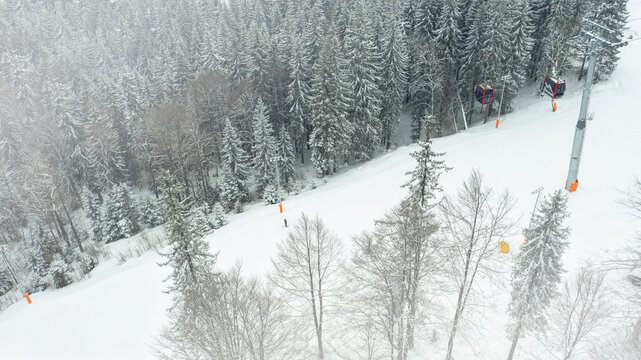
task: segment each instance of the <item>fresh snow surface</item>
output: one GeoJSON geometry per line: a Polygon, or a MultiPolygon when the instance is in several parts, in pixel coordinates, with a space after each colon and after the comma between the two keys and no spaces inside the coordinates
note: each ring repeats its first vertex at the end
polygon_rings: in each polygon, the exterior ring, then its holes
{"type": "MultiPolygon", "coordinates": [[[[157,264],[163,260],[157,253],[148,253],[119,266],[115,259],[103,263],[85,280],[62,289],[33,294],[31,306],[23,300],[0,313],[0,359],[152,359],[154,354],[149,349],[165,320],[165,311],[170,302],[163,281],[170,271],[157,264]]],[[[641,140],[641,120],[638,115],[641,97],[641,72],[639,68],[641,45],[639,40],[622,49],[620,65],[611,80],[596,85],[593,89],[590,107],[595,117],[588,125],[579,177],[579,190],[570,196],[572,243],[565,259],[567,270],[576,270],[588,257],[602,257],[628,242],[641,225],[636,224],[619,203],[636,175],[641,175],[641,140]]],[[[505,116],[496,130],[494,120],[472,127],[469,131],[433,141],[435,150],[446,153],[445,160],[454,169],[441,178],[446,193],[452,194],[473,168],[484,173],[486,184],[500,191],[508,187],[519,203],[514,216],[521,228],[527,225],[535,199],[531,192],[542,185],[547,193],[564,186],[581,96],[581,85],[572,76],[568,81],[570,91],[558,103],[559,111],[552,113],[548,98],[535,97],[532,89],[525,89],[514,106],[516,111],[505,116]]],[[[418,148],[412,144],[380,156],[368,162],[343,170],[318,188],[287,199],[284,204],[286,218],[292,226],[300,214],[321,215],[332,230],[349,246],[351,236],[372,227],[375,220],[396,204],[406,192],[399,186],[406,181],[405,173],[415,165],[409,154],[418,148]]],[[[224,270],[241,260],[246,274],[262,275],[271,268],[270,258],[276,254],[276,245],[287,233],[277,206],[251,205],[243,213],[229,217],[229,223],[207,238],[213,248],[219,251],[218,264],[224,270]]],[[[457,338],[457,349],[467,354],[464,358],[493,359],[504,356],[510,344],[504,334],[504,315],[507,299],[503,296],[484,313],[489,318],[481,333],[467,341],[457,338]]],[[[632,19],[641,16],[641,1],[632,0],[629,4],[632,19]]],[[[635,21],[626,34],[641,34],[641,21],[635,21]]],[[[523,238],[517,231],[510,241],[515,251],[523,238]]],[[[415,358],[424,358],[420,345],[415,354],[415,358]]],[[[505,282],[509,284],[509,273],[505,273],[505,282]]],[[[434,351],[443,353],[440,344],[434,351]]]]}

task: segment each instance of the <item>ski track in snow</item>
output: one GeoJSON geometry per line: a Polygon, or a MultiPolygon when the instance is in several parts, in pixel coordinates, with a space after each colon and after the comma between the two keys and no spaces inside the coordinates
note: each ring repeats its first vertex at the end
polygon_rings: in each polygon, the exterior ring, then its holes
{"type": "MultiPolygon", "coordinates": [[[[101,264],[91,274],[90,278],[62,289],[33,294],[31,306],[22,300],[0,313],[0,358],[9,360],[32,359],[152,359],[150,346],[165,320],[165,311],[170,302],[163,281],[170,271],[157,265],[163,259],[156,253],[148,253],[119,266],[114,259],[101,264]]],[[[637,114],[641,97],[641,73],[638,60],[641,56],[641,43],[633,42],[622,50],[620,63],[612,79],[593,87],[590,108],[595,120],[589,121],[579,175],[579,190],[570,196],[571,245],[565,258],[566,269],[575,271],[588,257],[602,257],[629,241],[640,227],[619,203],[636,175],[641,176],[641,140],[641,120],[637,114]]],[[[546,194],[564,186],[581,96],[581,85],[574,77],[567,79],[570,89],[565,97],[557,101],[559,111],[552,113],[548,98],[533,97],[530,89],[524,90],[513,106],[517,111],[502,117],[499,129],[495,129],[495,119],[473,127],[468,132],[434,140],[435,151],[444,152],[447,165],[454,168],[440,179],[446,193],[452,194],[472,169],[480,169],[485,177],[485,184],[499,192],[508,187],[518,202],[514,215],[520,229],[527,225],[535,199],[531,192],[542,185],[546,194]]],[[[348,255],[351,236],[372,227],[375,220],[396,204],[406,192],[399,186],[406,181],[405,172],[415,166],[409,154],[418,148],[411,144],[342,171],[317,188],[289,198],[284,203],[285,215],[291,227],[302,212],[322,215],[330,229],[344,241],[348,255]]],[[[206,238],[215,250],[219,251],[218,266],[224,270],[241,260],[245,274],[261,276],[271,269],[270,259],[276,252],[277,244],[287,233],[277,207],[254,204],[246,207],[246,212],[228,217],[230,223],[206,238]]],[[[509,345],[504,332],[504,315],[507,298],[503,296],[486,309],[487,322],[479,334],[467,330],[468,341],[457,338],[457,351],[468,352],[463,358],[493,359],[504,356],[509,345]]],[[[641,1],[631,0],[629,6],[632,19],[641,14],[641,1]]],[[[426,345],[417,347],[415,357],[421,358],[421,351],[441,353],[440,345],[432,349],[426,345]]],[[[514,252],[523,238],[519,231],[509,241],[514,252]]],[[[633,22],[627,34],[641,32],[641,22],[633,22]]],[[[509,285],[510,274],[505,273],[505,282],[509,285]]],[[[447,340],[442,332],[440,344],[447,340]]]]}

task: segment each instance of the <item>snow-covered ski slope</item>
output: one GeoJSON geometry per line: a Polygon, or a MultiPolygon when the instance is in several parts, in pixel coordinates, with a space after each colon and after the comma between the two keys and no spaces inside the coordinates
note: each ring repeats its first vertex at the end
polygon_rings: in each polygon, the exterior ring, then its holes
{"type": "MultiPolygon", "coordinates": [[[[160,255],[149,253],[119,266],[114,259],[100,265],[88,279],[59,290],[33,294],[31,306],[24,301],[15,304],[0,314],[0,360],[35,359],[153,359],[150,347],[164,321],[164,311],[170,303],[163,281],[169,269],[159,267],[160,255]]],[[[568,270],[576,269],[588,256],[603,257],[602,251],[612,251],[631,239],[641,224],[635,223],[618,202],[636,175],[641,175],[641,114],[641,40],[622,49],[620,64],[612,79],[594,86],[590,109],[594,114],[594,121],[589,122],[579,177],[579,190],[570,196],[572,244],[565,260],[568,270]]],[[[558,102],[559,110],[553,114],[548,98],[538,98],[525,89],[515,105],[516,111],[504,117],[496,130],[494,120],[456,135],[434,140],[436,151],[446,152],[445,160],[453,169],[442,178],[446,193],[452,193],[472,169],[479,169],[485,176],[486,184],[499,191],[508,187],[518,201],[516,215],[520,227],[526,226],[535,200],[530,192],[542,185],[547,193],[564,186],[582,90],[575,78],[568,78],[570,92],[558,102]]],[[[287,199],[284,205],[286,217],[292,225],[301,212],[322,215],[329,227],[349,245],[351,236],[371,227],[376,219],[398,202],[405,192],[400,186],[405,180],[405,172],[414,166],[410,154],[417,146],[403,147],[363,164],[343,171],[318,188],[287,199]]],[[[270,257],[275,254],[277,244],[286,234],[277,206],[252,205],[242,214],[231,216],[229,224],[208,237],[213,248],[219,250],[218,264],[223,270],[241,260],[246,273],[259,275],[270,269],[270,257]]],[[[509,345],[506,339],[494,338],[490,341],[475,344],[476,359],[492,359],[504,354],[509,345]]],[[[641,0],[631,0],[629,6],[632,19],[641,16],[641,0]]],[[[635,21],[627,33],[637,38],[641,33],[641,21],[635,21]]],[[[511,242],[516,248],[523,238],[516,233],[511,242]]],[[[499,324],[493,333],[501,335],[503,325],[499,324]]]]}

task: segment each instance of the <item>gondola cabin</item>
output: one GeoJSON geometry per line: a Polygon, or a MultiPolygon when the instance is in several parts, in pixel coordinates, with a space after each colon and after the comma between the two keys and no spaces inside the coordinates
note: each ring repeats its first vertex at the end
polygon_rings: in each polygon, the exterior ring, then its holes
{"type": "Polygon", "coordinates": [[[543,92],[549,96],[554,100],[554,99],[562,97],[564,95],[566,88],[566,80],[559,80],[551,77],[547,77],[543,84],[543,92]]]}
{"type": "Polygon", "coordinates": [[[475,91],[475,96],[478,102],[482,104],[482,105],[491,104],[494,99],[494,89],[491,87],[485,86],[484,84],[480,84],[476,86],[475,91]]]}

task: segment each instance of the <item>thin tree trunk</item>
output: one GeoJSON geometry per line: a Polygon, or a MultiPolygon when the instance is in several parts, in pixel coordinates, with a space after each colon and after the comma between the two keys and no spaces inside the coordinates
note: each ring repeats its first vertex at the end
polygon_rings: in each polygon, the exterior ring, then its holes
{"type": "Polygon", "coordinates": [[[582,62],[579,73],[578,81],[580,81],[583,77],[583,73],[585,64],[587,57],[587,55],[584,55],[582,61],[582,62]]]}
{"type": "Polygon", "coordinates": [[[79,191],[78,191],[76,186],[74,182],[75,181],[71,181],[69,182],[73,193],[75,196],[75,201],[80,202],[81,202],[81,197],[79,191]]]}
{"type": "Polygon", "coordinates": [[[491,102],[490,104],[486,106],[486,108],[484,118],[484,122],[483,122],[484,124],[487,123],[487,122],[489,115],[492,104],[491,102]]]}
{"type": "Polygon", "coordinates": [[[320,255],[318,258],[319,262],[318,267],[319,267],[318,271],[319,281],[318,287],[319,309],[318,333],[317,337],[319,349],[319,359],[324,359],[324,353],[322,341],[323,329],[323,303],[321,283],[320,255]]]}
{"type": "MultiPolygon", "coordinates": [[[[470,238],[470,244],[466,256],[465,269],[461,285],[459,291],[456,310],[452,325],[451,333],[448,342],[448,348],[446,358],[446,360],[451,360],[452,356],[454,340],[457,332],[458,323],[460,319],[461,314],[463,310],[464,296],[465,289],[467,281],[469,269],[472,253],[473,244],[472,244],[475,234],[474,230],[470,238]]],[[[473,225],[473,229],[476,229],[477,218],[475,217],[473,225]]]]}
{"type": "Polygon", "coordinates": [[[58,225],[57,228],[59,231],[60,236],[62,237],[68,247],[71,248],[71,245],[67,234],[65,228],[64,230],[64,225],[61,220],[59,215],[55,209],[54,211],[55,223],[58,225]]]}
{"type": "Polygon", "coordinates": [[[520,325],[519,325],[513,338],[512,341],[511,347],[509,352],[507,360],[512,360],[514,355],[517,344],[519,339],[520,331],[520,325]]]}
{"type": "Polygon", "coordinates": [[[68,220],[77,244],[81,252],[84,252],[84,250],[77,232],[69,213],[67,207],[63,203],[63,208],[65,212],[66,216],[68,220]]]}
{"type": "Polygon", "coordinates": [[[53,228],[49,219],[46,219],[46,223],[47,223],[49,229],[55,244],[58,250],[61,255],[63,254],[63,251],[60,245],[59,244],[58,238],[56,236],[53,230],[53,228]]]}
{"type": "Polygon", "coordinates": [[[154,169],[150,166],[149,166],[148,170],[150,177],[151,182],[151,186],[154,192],[155,198],[158,199],[159,199],[159,195],[157,187],[154,173],[154,169]]]}
{"type": "MultiPolygon", "coordinates": [[[[453,321],[450,336],[448,342],[448,346],[447,351],[446,360],[451,360],[452,358],[453,347],[454,339],[456,335],[459,318],[460,314],[458,308],[455,314],[453,321]]],[[[459,294],[459,298],[462,294],[462,288],[459,294]]]]}
{"type": "Polygon", "coordinates": [[[318,352],[318,359],[324,359],[323,349],[322,344],[322,332],[320,327],[318,315],[316,307],[316,303],[314,286],[314,282],[311,264],[312,259],[309,247],[309,243],[308,245],[307,254],[308,274],[310,282],[310,298],[312,306],[312,310],[314,319],[315,331],[317,339],[318,352]]]}

